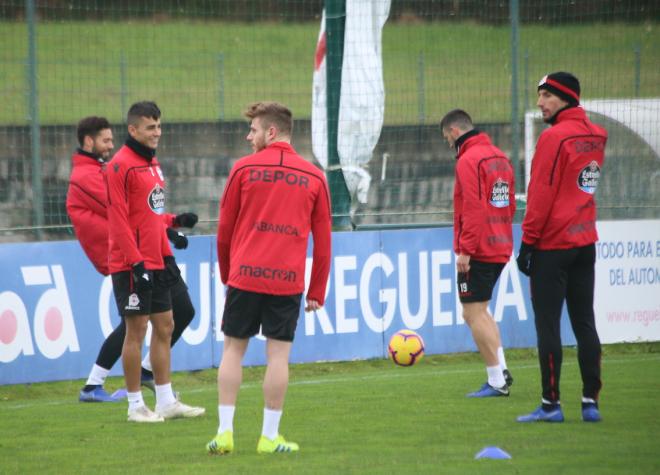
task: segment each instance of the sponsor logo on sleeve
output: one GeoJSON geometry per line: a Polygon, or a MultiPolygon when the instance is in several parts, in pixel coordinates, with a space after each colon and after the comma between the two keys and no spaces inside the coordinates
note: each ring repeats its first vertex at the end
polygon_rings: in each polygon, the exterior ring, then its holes
{"type": "Polygon", "coordinates": [[[578,188],[582,191],[589,194],[594,194],[596,190],[598,185],[601,172],[600,168],[597,162],[594,159],[588,166],[584,168],[579,172],[577,180],[578,188]]]}
{"type": "Polygon", "coordinates": [[[503,208],[509,206],[509,184],[501,178],[498,178],[494,184],[491,191],[490,196],[489,202],[491,206],[498,208],[503,208]]]}

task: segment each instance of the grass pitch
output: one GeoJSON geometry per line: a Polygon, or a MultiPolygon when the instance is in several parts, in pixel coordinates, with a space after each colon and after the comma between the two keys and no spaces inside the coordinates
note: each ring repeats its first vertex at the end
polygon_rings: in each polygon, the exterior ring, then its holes
{"type": "MultiPolygon", "coordinates": [[[[262,417],[261,380],[264,368],[246,368],[235,419],[235,453],[228,456],[208,456],[204,448],[217,429],[215,370],[174,374],[174,384],[185,402],[208,408],[203,418],[146,425],[126,423],[126,404],[81,404],[76,401],[82,381],[0,387],[0,473],[290,473],[303,474],[370,473],[433,474],[497,473],[572,474],[660,474],[660,463],[657,395],[660,391],[660,343],[646,344],[605,346],[603,358],[602,424],[588,424],[581,422],[579,373],[574,349],[565,349],[562,379],[562,401],[566,422],[562,424],[516,424],[515,416],[531,411],[539,402],[539,369],[533,350],[508,351],[508,362],[515,379],[511,397],[485,400],[466,399],[465,393],[480,386],[486,374],[476,354],[427,356],[413,368],[400,368],[385,360],[293,365],[281,433],[302,445],[300,454],[257,455],[256,448],[262,417]],[[486,446],[498,446],[512,455],[512,460],[473,460],[476,453],[486,446]]],[[[111,391],[123,384],[120,378],[111,378],[106,385],[111,391]]],[[[145,393],[149,406],[154,404],[151,394],[145,393]]]]}
{"type": "MultiPolygon", "coordinates": [[[[290,106],[296,118],[310,118],[314,56],[320,24],[316,22],[282,24],[267,22],[251,24],[216,22],[169,21],[155,22],[41,22],[37,24],[37,60],[40,124],[74,124],[85,115],[102,114],[117,124],[123,120],[127,107],[134,101],[148,99],[157,101],[163,111],[163,122],[241,120],[246,105],[256,100],[278,100],[290,106]]],[[[483,122],[509,121],[511,98],[511,52],[509,27],[450,21],[418,24],[387,22],[383,32],[383,67],[386,96],[385,124],[437,123],[448,110],[461,106],[483,122]]],[[[658,23],[546,25],[524,24],[520,29],[520,106],[535,109],[537,80],[550,71],[566,70],[578,75],[582,84],[582,99],[607,98],[657,97],[660,92],[660,29],[658,23]]],[[[0,125],[22,125],[28,123],[29,83],[27,75],[28,37],[26,22],[0,22],[0,81],[0,125]]]]}

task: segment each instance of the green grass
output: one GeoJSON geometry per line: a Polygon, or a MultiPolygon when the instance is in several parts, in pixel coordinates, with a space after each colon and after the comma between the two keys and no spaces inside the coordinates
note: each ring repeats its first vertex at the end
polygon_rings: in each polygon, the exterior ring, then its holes
{"type": "MultiPolygon", "coordinates": [[[[659,474],[657,395],[660,391],[660,343],[605,346],[603,359],[602,424],[586,424],[580,421],[580,383],[574,348],[565,350],[562,384],[565,424],[517,424],[514,417],[533,409],[539,401],[539,373],[533,350],[508,351],[508,360],[515,379],[511,397],[492,400],[467,400],[463,394],[477,387],[485,378],[483,366],[474,354],[430,356],[413,368],[399,368],[384,360],[293,365],[281,433],[301,444],[301,453],[278,456],[258,456],[255,450],[262,420],[261,368],[246,368],[235,420],[236,454],[216,458],[205,454],[204,444],[214,435],[217,425],[215,370],[174,374],[174,384],[186,402],[207,407],[206,417],[193,420],[179,420],[153,425],[128,424],[125,420],[126,404],[79,404],[75,400],[82,381],[0,387],[0,473],[285,473],[324,474],[351,473],[453,474],[480,473],[591,474],[659,474]],[[474,455],[485,446],[497,445],[511,454],[513,460],[474,460],[474,455]]],[[[107,385],[111,390],[121,385],[121,380],[113,377],[107,385]]],[[[154,404],[150,394],[146,402],[154,404]]]]}
{"type": "MultiPolygon", "coordinates": [[[[88,114],[103,114],[118,123],[123,116],[122,106],[143,98],[155,99],[162,107],[166,121],[207,121],[239,118],[246,105],[254,100],[273,99],[289,104],[298,119],[311,116],[313,58],[319,25],[315,23],[295,24],[168,21],[157,22],[47,22],[38,24],[38,60],[40,120],[44,124],[69,124],[88,114]],[[223,54],[223,73],[221,78],[219,54],[223,54]],[[121,76],[122,60],[125,65],[124,88],[121,76]]],[[[386,124],[436,123],[449,108],[463,107],[485,122],[509,120],[511,63],[509,27],[447,22],[416,24],[387,23],[383,33],[383,56],[386,93],[386,124]],[[420,95],[420,69],[423,73],[424,89],[420,95]]],[[[642,97],[660,96],[660,32],[657,23],[639,25],[599,24],[563,26],[522,26],[520,33],[520,61],[521,103],[533,107],[536,83],[543,74],[558,69],[573,71],[583,81],[583,98],[632,97],[635,91],[635,45],[641,46],[640,93],[642,97]],[[525,53],[529,57],[525,83],[525,53]]],[[[28,115],[28,88],[26,79],[27,31],[25,23],[0,22],[0,99],[0,124],[26,124],[28,115]]]]}

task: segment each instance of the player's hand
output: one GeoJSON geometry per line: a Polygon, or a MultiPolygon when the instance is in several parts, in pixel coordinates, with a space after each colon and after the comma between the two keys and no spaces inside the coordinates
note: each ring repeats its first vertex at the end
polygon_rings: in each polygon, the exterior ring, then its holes
{"type": "Polygon", "coordinates": [[[173,244],[176,249],[186,249],[188,245],[188,240],[186,236],[182,233],[172,228],[167,228],[166,232],[168,238],[173,244]]]}
{"type": "Polygon", "coordinates": [[[313,299],[306,299],[306,303],[305,310],[307,312],[309,312],[318,310],[323,306],[319,304],[319,302],[313,299]]]}
{"type": "Polygon", "coordinates": [[[132,276],[134,285],[136,290],[139,291],[151,290],[153,287],[153,272],[146,269],[143,260],[133,265],[132,272],[132,276]]]}
{"type": "Polygon", "coordinates": [[[458,273],[468,273],[470,269],[470,256],[468,255],[460,254],[457,256],[456,265],[458,273]]]}
{"type": "Polygon", "coordinates": [[[517,265],[520,271],[521,272],[529,277],[531,270],[531,260],[534,249],[532,245],[522,242],[519,251],[518,256],[516,259],[517,265]]]}
{"type": "Polygon", "coordinates": [[[190,212],[186,212],[178,215],[175,217],[173,222],[175,227],[180,227],[193,228],[198,221],[198,216],[194,213],[190,212]]]}

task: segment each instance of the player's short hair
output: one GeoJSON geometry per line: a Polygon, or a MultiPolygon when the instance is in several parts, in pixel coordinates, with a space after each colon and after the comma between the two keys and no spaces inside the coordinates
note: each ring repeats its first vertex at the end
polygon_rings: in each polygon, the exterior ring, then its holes
{"type": "Polygon", "coordinates": [[[266,127],[275,126],[281,134],[291,137],[293,126],[292,112],[284,105],[276,102],[257,102],[250,105],[244,113],[245,116],[251,120],[258,117],[262,120],[262,124],[266,127]]]}
{"type": "Polygon", "coordinates": [[[80,147],[83,147],[84,143],[84,137],[87,136],[94,138],[103,130],[112,128],[109,122],[105,117],[91,116],[83,118],[79,121],[77,129],[77,136],[80,147]]]}
{"type": "Polygon", "coordinates": [[[161,112],[159,108],[155,102],[149,101],[142,101],[133,104],[129,109],[127,116],[127,124],[136,126],[141,117],[151,118],[155,120],[159,119],[161,116],[161,112]]]}
{"type": "Polygon", "coordinates": [[[454,109],[446,114],[443,118],[440,123],[441,130],[445,130],[451,127],[451,126],[455,126],[462,130],[469,130],[473,128],[473,123],[471,118],[469,114],[463,110],[459,109],[454,109]]]}

